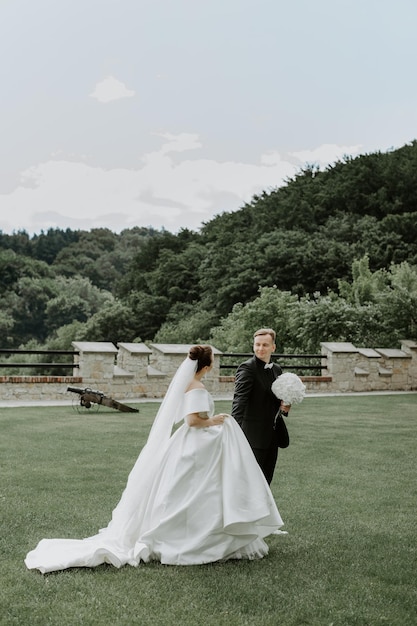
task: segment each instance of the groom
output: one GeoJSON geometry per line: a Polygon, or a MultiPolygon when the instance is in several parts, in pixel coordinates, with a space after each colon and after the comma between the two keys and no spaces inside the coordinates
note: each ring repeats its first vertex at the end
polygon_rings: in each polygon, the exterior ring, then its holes
{"type": "Polygon", "coordinates": [[[290,407],[283,405],[271,390],[272,383],[282,373],[281,366],[271,363],[271,356],[276,350],[275,340],[276,334],[274,330],[267,328],[262,328],[255,332],[253,347],[254,356],[240,365],[236,371],[234,392],[232,408],[232,415],[239,424],[245,434],[268,483],[271,484],[277,460],[279,447],[287,447],[289,443],[288,433],[283,420],[279,419],[274,429],[274,421],[281,405],[282,411],[288,411],[290,407]]]}

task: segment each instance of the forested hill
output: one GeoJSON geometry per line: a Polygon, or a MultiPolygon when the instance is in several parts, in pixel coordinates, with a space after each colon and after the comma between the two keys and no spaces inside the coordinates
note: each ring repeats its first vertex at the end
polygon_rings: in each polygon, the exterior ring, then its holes
{"type": "MultiPolygon", "coordinates": [[[[94,229],[88,232],[55,229],[30,237],[24,232],[7,235],[0,232],[0,329],[6,347],[20,345],[31,340],[45,342],[65,334],[63,328],[76,323],[77,338],[92,340],[149,340],[154,338],[164,323],[172,327],[190,317],[191,326],[187,340],[209,337],[210,329],[230,313],[236,303],[246,304],[256,298],[261,287],[273,287],[300,296],[338,290],[339,281],[350,281],[353,260],[368,256],[372,272],[405,261],[417,266],[417,140],[401,148],[384,153],[379,152],[345,159],[321,172],[314,165],[304,169],[282,187],[263,193],[234,213],[221,213],[196,232],[185,229],[176,234],[163,230],[136,228],[116,234],[106,229],[94,229]]],[[[60,344],[74,338],[75,327],[71,327],[60,344]]]]}
{"type": "Polygon", "coordinates": [[[231,280],[244,300],[252,295],[258,284],[276,284],[279,288],[300,293],[324,292],[329,288],[337,288],[337,279],[349,277],[353,259],[369,254],[371,269],[377,269],[406,260],[413,264],[417,262],[417,141],[398,150],[386,153],[376,153],[342,161],[324,171],[318,171],[314,166],[305,169],[283,187],[255,198],[236,213],[219,216],[204,227],[203,236],[214,253],[205,265],[221,293],[231,280]],[[236,283],[237,274],[241,279],[236,283]]]}

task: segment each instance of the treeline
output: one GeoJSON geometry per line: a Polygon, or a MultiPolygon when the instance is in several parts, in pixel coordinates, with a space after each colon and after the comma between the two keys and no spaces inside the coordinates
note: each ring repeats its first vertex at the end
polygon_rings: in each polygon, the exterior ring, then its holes
{"type": "Polygon", "coordinates": [[[346,158],[321,172],[313,165],[302,170],[284,186],[257,196],[235,213],[223,213],[203,225],[199,233],[184,229],[177,234],[150,228],[133,228],[116,234],[106,229],[79,231],[52,229],[31,237],[26,233],[0,234],[0,330],[3,348],[32,347],[69,349],[73,340],[96,341],[137,341],[184,342],[211,341],[222,350],[249,350],[253,328],[266,324],[278,329],[280,351],[318,350],[320,340],[348,340],[360,345],[394,345],[402,338],[416,339],[417,283],[417,140],[397,150],[346,158]]]}

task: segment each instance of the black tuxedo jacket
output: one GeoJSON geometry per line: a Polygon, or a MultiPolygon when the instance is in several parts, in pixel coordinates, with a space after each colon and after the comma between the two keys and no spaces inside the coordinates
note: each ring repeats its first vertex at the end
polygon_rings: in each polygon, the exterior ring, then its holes
{"type": "Polygon", "coordinates": [[[232,408],[232,415],[240,425],[252,448],[267,449],[275,439],[277,447],[284,447],[288,444],[280,446],[279,437],[279,431],[274,430],[274,420],[279,410],[281,402],[273,393],[271,389],[272,382],[282,373],[281,367],[275,363],[271,369],[264,369],[265,363],[255,356],[238,366],[235,377],[235,387],[232,408]]]}

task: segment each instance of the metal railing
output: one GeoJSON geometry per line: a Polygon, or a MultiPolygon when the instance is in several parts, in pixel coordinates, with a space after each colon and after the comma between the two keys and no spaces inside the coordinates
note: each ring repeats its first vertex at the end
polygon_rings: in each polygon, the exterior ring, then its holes
{"type": "MultiPolygon", "coordinates": [[[[323,354],[282,354],[274,353],[271,358],[273,362],[278,362],[283,370],[290,370],[299,373],[314,373],[321,375],[326,368],[325,362],[326,358],[323,354]],[[311,364],[312,360],[316,361],[311,364]]],[[[78,363],[70,362],[36,362],[38,361],[15,362],[5,358],[0,364],[0,368],[54,368],[71,369],[79,367],[78,363]]],[[[221,373],[228,371],[232,376],[239,365],[243,360],[253,357],[253,353],[224,352],[220,358],[220,367],[221,373]],[[235,360],[230,362],[231,358],[235,360]]],[[[47,355],[70,355],[73,357],[79,354],[79,351],[63,350],[30,350],[8,349],[0,349],[0,355],[47,355]]]]}
{"type": "MultiPolygon", "coordinates": [[[[71,369],[79,367],[78,363],[70,362],[44,362],[30,361],[16,362],[5,358],[0,364],[1,369],[2,368],[61,368],[66,369],[71,368],[71,369]]],[[[15,355],[44,355],[48,354],[53,355],[78,355],[79,351],[63,350],[42,350],[8,349],[0,349],[0,355],[4,355],[8,356],[15,355]]]]}
{"type": "MultiPolygon", "coordinates": [[[[302,373],[309,372],[310,374],[315,373],[322,375],[323,370],[326,370],[325,355],[319,354],[282,354],[274,353],[271,357],[271,361],[279,363],[283,371],[288,370],[302,373]],[[309,364],[310,360],[315,360],[315,363],[309,364]]],[[[231,370],[235,371],[239,364],[244,360],[252,357],[254,353],[233,353],[224,352],[221,356],[220,370],[231,370]],[[239,359],[239,362],[227,363],[223,359],[239,359]]]]}

